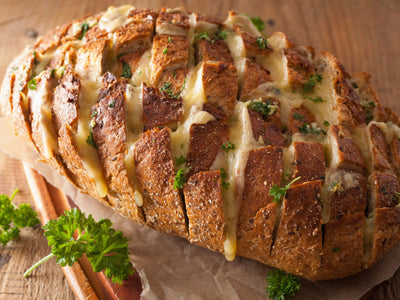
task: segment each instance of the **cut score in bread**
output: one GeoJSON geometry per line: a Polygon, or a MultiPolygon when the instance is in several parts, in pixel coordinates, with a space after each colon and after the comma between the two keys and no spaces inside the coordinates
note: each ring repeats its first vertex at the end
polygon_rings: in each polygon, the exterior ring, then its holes
{"type": "Polygon", "coordinates": [[[365,73],[348,74],[335,57],[328,53],[297,45],[281,32],[267,36],[256,29],[248,17],[231,12],[225,21],[189,12],[182,8],[154,10],[143,10],[127,5],[109,8],[106,12],[84,18],[57,28],[28,47],[9,66],[2,85],[0,105],[19,136],[23,136],[41,157],[82,191],[98,199],[129,219],[157,230],[183,237],[195,244],[223,254],[229,261],[240,255],[312,280],[334,279],[352,275],[375,264],[400,240],[400,129],[397,115],[381,104],[369,83],[370,76],[365,73]],[[270,190],[285,189],[281,198],[270,190]]]}

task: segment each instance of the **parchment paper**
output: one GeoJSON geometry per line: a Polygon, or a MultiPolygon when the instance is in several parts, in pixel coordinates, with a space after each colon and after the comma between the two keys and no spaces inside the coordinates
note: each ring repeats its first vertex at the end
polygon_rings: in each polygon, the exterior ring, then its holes
{"type": "MultiPolygon", "coordinates": [[[[231,300],[244,299],[268,299],[266,291],[266,275],[272,269],[260,263],[239,257],[232,262],[225,261],[224,256],[191,244],[183,239],[155,231],[130,221],[106,207],[95,199],[81,193],[62,177],[45,164],[38,161],[39,157],[27,144],[24,140],[13,135],[6,119],[0,117],[0,149],[10,155],[28,163],[46,178],[50,183],[64,191],[84,212],[92,214],[96,219],[105,218],[110,218],[113,223],[115,229],[122,230],[127,237],[131,239],[129,243],[132,262],[142,278],[143,290],[142,299],[227,299],[231,300]]],[[[400,265],[400,245],[398,245],[374,267],[358,274],[344,279],[320,282],[312,282],[302,279],[302,287],[294,299],[358,299],[375,285],[391,277],[400,265]]]]}

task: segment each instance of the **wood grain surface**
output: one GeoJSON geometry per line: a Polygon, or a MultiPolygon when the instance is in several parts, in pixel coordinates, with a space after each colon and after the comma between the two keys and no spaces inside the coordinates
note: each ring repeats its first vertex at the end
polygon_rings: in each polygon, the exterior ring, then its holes
{"type": "MultiPolygon", "coordinates": [[[[364,0],[360,1],[346,0],[329,1],[319,0],[277,0],[273,1],[247,0],[219,0],[183,1],[136,0],[128,2],[139,8],[158,8],[162,6],[184,6],[189,10],[225,18],[229,9],[255,16],[259,16],[268,22],[265,31],[268,35],[275,31],[283,31],[300,44],[314,46],[317,51],[323,50],[333,53],[339,59],[349,72],[366,71],[372,74],[372,82],[382,102],[400,114],[400,91],[398,87],[400,80],[400,0],[364,0]]],[[[111,5],[117,6],[129,1],[84,0],[52,0],[40,1],[18,0],[0,0],[0,77],[3,77],[5,69],[12,59],[28,44],[34,41],[37,35],[42,35],[57,26],[91,13],[95,13],[105,9],[111,5]]],[[[61,270],[55,263],[54,258],[43,267],[37,270],[33,276],[25,280],[22,275],[26,268],[50,251],[41,229],[24,229],[19,240],[12,242],[5,247],[0,246],[0,299],[75,299],[61,270]]],[[[10,194],[17,186],[21,191],[15,199],[17,203],[33,203],[25,177],[21,163],[0,153],[0,194],[10,194]]],[[[400,269],[390,280],[375,288],[366,299],[400,299],[400,269]]]]}

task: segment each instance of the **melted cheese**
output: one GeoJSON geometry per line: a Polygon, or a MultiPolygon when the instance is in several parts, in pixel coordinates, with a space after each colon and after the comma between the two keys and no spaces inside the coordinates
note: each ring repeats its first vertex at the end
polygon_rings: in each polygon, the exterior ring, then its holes
{"type": "Polygon", "coordinates": [[[150,85],[151,71],[151,60],[152,50],[150,49],[143,53],[143,54],[138,63],[138,65],[136,71],[133,75],[131,79],[131,82],[133,86],[140,87],[143,81],[145,84],[150,85]]]}
{"type": "Polygon", "coordinates": [[[57,136],[52,122],[51,103],[51,98],[49,92],[51,89],[51,83],[49,79],[49,72],[40,74],[36,79],[37,81],[37,90],[28,90],[28,98],[30,98],[32,118],[36,121],[38,126],[37,131],[39,133],[41,133],[41,143],[43,146],[43,156],[48,159],[53,158],[54,152],[58,152],[58,145],[57,136]]]}
{"type": "Polygon", "coordinates": [[[127,18],[129,13],[134,7],[130,5],[126,5],[117,7],[110,6],[100,19],[99,22],[99,28],[108,32],[111,33],[115,31],[119,28],[124,25],[129,21],[127,18]]]}
{"type": "Polygon", "coordinates": [[[78,128],[76,136],[76,143],[85,168],[89,175],[94,181],[98,193],[101,197],[105,197],[107,194],[107,187],[100,162],[98,158],[96,149],[87,143],[87,139],[90,134],[91,120],[91,107],[97,102],[99,90],[97,84],[88,82],[82,80],[82,86],[80,98],[80,104],[78,124],[78,128]]]}

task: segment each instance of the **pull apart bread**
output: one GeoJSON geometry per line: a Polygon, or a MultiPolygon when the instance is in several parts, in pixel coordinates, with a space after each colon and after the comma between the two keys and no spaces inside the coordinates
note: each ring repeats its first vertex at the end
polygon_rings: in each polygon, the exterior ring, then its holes
{"type": "Polygon", "coordinates": [[[400,170],[400,137],[399,118],[390,110],[382,106],[369,83],[369,75],[365,73],[348,74],[335,57],[326,52],[316,53],[313,48],[296,45],[282,33],[277,32],[267,38],[258,31],[247,17],[231,12],[225,22],[181,9],[141,10],[128,6],[109,8],[106,12],[84,18],[56,29],[29,46],[10,64],[2,85],[1,106],[18,135],[25,137],[42,158],[83,191],[130,219],[160,231],[186,238],[192,243],[223,254],[230,260],[240,255],[312,280],[334,279],[354,274],[373,265],[400,240],[399,174],[400,170]],[[270,190],[291,186],[281,198],[270,190]]]}

